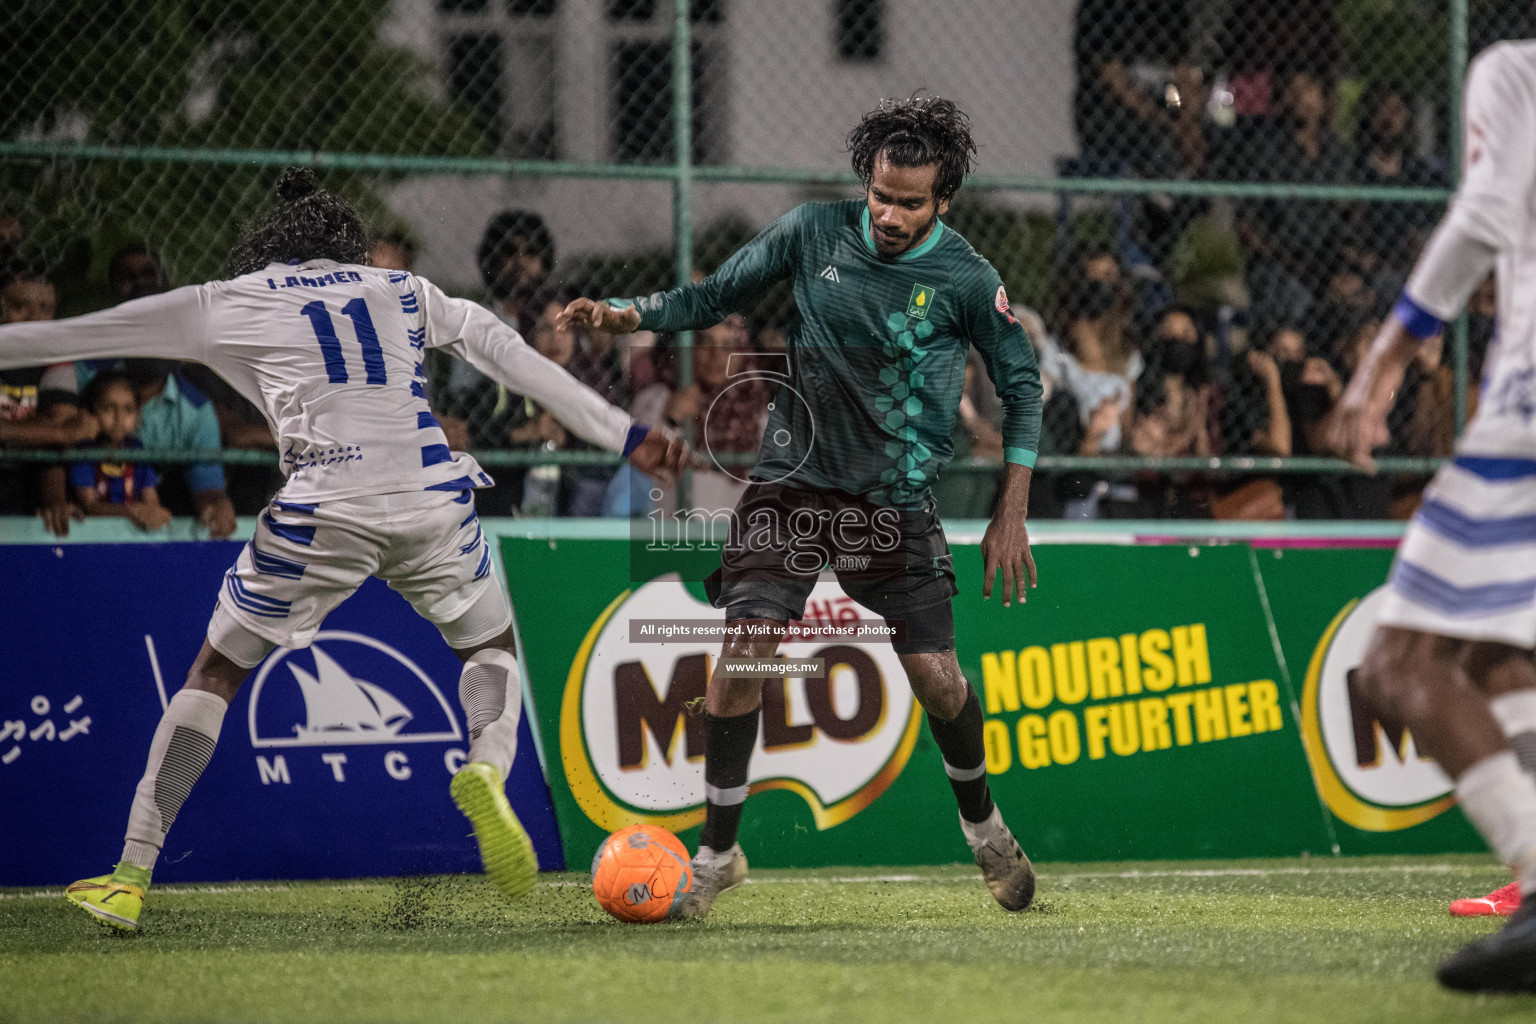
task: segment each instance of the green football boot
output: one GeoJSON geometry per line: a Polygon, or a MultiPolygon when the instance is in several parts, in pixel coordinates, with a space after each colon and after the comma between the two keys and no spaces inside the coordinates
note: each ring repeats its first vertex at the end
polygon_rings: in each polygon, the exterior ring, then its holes
{"type": "Polygon", "coordinates": [[[500,773],[493,765],[483,762],[471,762],[464,765],[450,782],[450,793],[455,803],[472,824],[486,874],[499,891],[511,898],[521,898],[531,891],[537,879],[538,865],[531,841],[509,804],[500,773]]]}

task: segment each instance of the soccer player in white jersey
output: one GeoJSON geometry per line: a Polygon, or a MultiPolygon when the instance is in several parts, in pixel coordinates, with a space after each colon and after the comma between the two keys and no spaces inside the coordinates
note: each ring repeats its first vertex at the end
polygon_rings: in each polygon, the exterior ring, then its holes
{"type": "Polygon", "coordinates": [[[1465,948],[1440,966],[1437,977],[1450,988],[1480,991],[1536,991],[1536,745],[1536,671],[1530,656],[1536,641],[1536,276],[1536,41],[1498,43],[1477,57],[1466,79],[1464,179],[1393,310],[1341,401],[1332,429],[1333,446],[1363,468],[1372,469],[1370,451],[1387,441],[1386,416],[1418,344],[1440,332],[1491,269],[1496,270],[1499,302],[1497,340],[1489,349],[1478,408],[1452,459],[1433,480],[1399,548],[1377,629],[1357,678],[1378,716],[1409,729],[1421,754],[1432,756],[1453,779],[1462,810],[1503,862],[1513,869],[1524,898],[1504,929],[1465,948]]]}
{"type": "Polygon", "coordinates": [[[320,190],[312,171],[290,169],[278,181],[279,206],[234,252],[231,279],[175,290],[67,321],[0,327],[0,367],[112,356],[150,356],[202,361],[263,410],[277,440],[287,482],[261,515],[253,537],[224,578],[201,651],[157,728],[131,808],[122,860],[110,875],[73,883],[65,895],[107,926],[136,931],[145,891],[168,828],[212,755],[226,708],[247,675],[275,646],[307,647],[325,616],[371,575],[383,578],[434,624],[464,664],[459,687],[471,741],[466,763],[449,784],[452,797],[473,825],[487,874],[500,891],[516,898],[532,888],[537,869],[531,843],[507,802],[503,786],[514,757],[522,701],[510,606],[490,563],[490,550],[474,511],[473,490],[493,483],[470,456],[451,451],[426,402],[423,356],[428,347],[448,351],[514,391],[536,399],[577,436],[625,455],[641,470],[670,477],[692,458],[687,445],[664,431],[649,432],[527,345],[494,315],[413,275],[365,266],[367,237],[357,214],[342,200],[320,190]]]}

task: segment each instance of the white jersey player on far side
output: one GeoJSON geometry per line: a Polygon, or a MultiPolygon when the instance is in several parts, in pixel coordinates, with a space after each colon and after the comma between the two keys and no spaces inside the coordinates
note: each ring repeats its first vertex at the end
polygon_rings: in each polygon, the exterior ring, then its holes
{"type": "Polygon", "coordinates": [[[452,452],[425,399],[423,357],[428,347],[448,351],[499,382],[549,408],[574,435],[627,456],[639,469],[668,478],[692,458],[688,445],[665,432],[648,431],[529,347],[518,334],[475,303],[450,298],[424,278],[364,266],[367,240],[361,220],[345,202],[319,189],[312,171],[290,169],[278,180],[278,207],[234,252],[231,279],[172,291],[71,320],[0,327],[0,368],[111,356],[152,356],[202,361],[263,410],[276,438],[286,481],[223,582],[201,651],[158,726],[132,805],[121,862],[110,875],[75,882],[65,895],[103,924],[136,931],[145,891],[169,827],[210,758],[229,702],[247,675],[275,646],[307,647],[326,615],[370,576],[382,577],[436,627],[464,663],[459,688],[471,740],[467,762],[450,783],[451,796],[473,825],[487,874],[499,890],[514,898],[530,891],[538,869],[530,841],[507,802],[504,786],[515,752],[522,697],[509,608],[473,507],[473,491],[492,482],[468,454],[452,452]]]}
{"type": "Polygon", "coordinates": [[[1530,656],[1536,644],[1536,41],[1498,43],[1475,59],[1466,82],[1463,179],[1452,203],[1418,260],[1414,272],[1341,401],[1332,430],[1333,447],[1363,468],[1372,468],[1370,452],[1387,440],[1386,416],[1417,346],[1440,332],[1491,269],[1496,271],[1498,298],[1497,340],[1489,347],[1477,411],[1450,461],[1432,481],[1398,551],[1377,628],[1357,679],[1381,720],[1409,728],[1419,752],[1434,758],[1453,779],[1462,810],[1502,861],[1513,869],[1522,892],[1521,904],[1503,930],[1469,945],[1442,964],[1437,977],[1447,987],[1475,991],[1536,991],[1536,669],[1530,656]]]}

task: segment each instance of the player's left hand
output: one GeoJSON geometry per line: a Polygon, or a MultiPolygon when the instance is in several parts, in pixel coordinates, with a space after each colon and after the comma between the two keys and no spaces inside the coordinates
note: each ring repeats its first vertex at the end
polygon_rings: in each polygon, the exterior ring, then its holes
{"type": "Polygon", "coordinates": [[[1386,420],[1387,410],[1377,407],[1363,391],[1352,383],[1333,413],[1327,429],[1328,443],[1333,452],[1367,473],[1376,472],[1372,451],[1389,443],[1390,433],[1386,420]]]}
{"type": "Polygon", "coordinates": [[[705,470],[709,468],[707,461],[684,440],[668,428],[651,428],[645,439],[630,453],[629,460],[637,469],[659,479],[664,483],[670,483],[685,469],[705,470]]]}
{"type": "Polygon", "coordinates": [[[1336,453],[1367,473],[1376,472],[1372,452],[1391,440],[1386,418],[1397,396],[1410,361],[1417,356],[1421,340],[1409,334],[1401,321],[1394,315],[1386,318],[1330,416],[1326,429],[1327,444],[1336,453]]]}
{"type": "Polygon", "coordinates": [[[203,507],[198,516],[199,522],[207,529],[213,539],[226,539],[236,530],[236,515],[231,502],[226,496],[211,501],[203,507]]]}
{"type": "Polygon", "coordinates": [[[611,333],[632,333],[640,328],[640,311],[633,307],[617,308],[606,303],[584,298],[579,298],[569,303],[556,319],[556,329],[596,330],[611,333]]]}
{"type": "Polygon", "coordinates": [[[997,513],[989,524],[981,543],[981,551],[984,560],[983,599],[990,599],[996,575],[1001,572],[1003,585],[1003,606],[1010,607],[1015,592],[1021,604],[1027,601],[1027,589],[1037,586],[1037,572],[1030,548],[1026,522],[1022,515],[1007,514],[1006,508],[1000,505],[997,513]]]}

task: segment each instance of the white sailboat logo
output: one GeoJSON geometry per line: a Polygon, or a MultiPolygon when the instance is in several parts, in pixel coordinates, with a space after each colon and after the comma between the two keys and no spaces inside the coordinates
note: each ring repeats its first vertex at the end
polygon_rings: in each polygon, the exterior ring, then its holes
{"type": "Polygon", "coordinates": [[[289,661],[287,666],[300,686],[306,707],[307,724],[293,726],[296,736],[312,738],[327,737],[336,733],[371,733],[383,738],[395,736],[413,717],[412,713],[390,693],[373,683],[354,677],[317,646],[312,648],[317,673],[312,674],[289,661]]]}
{"type": "Polygon", "coordinates": [[[455,714],[437,685],[414,661],[388,644],[358,632],[320,631],[309,651],[314,661],[313,671],[296,664],[295,650],[279,648],[259,667],[252,688],[247,719],[253,747],[333,746],[355,744],[391,744],[429,742],[461,742],[464,737],[455,714]],[[265,729],[258,724],[266,683],[291,694],[290,675],[304,703],[304,722],[296,722],[291,698],[281,698],[283,710],[265,717],[265,729]],[[341,662],[352,663],[360,646],[389,657],[382,667],[376,657],[367,662],[377,682],[351,674],[341,662]],[[272,673],[283,664],[289,672],[272,673]],[[392,661],[399,670],[386,668],[392,661]]]}

